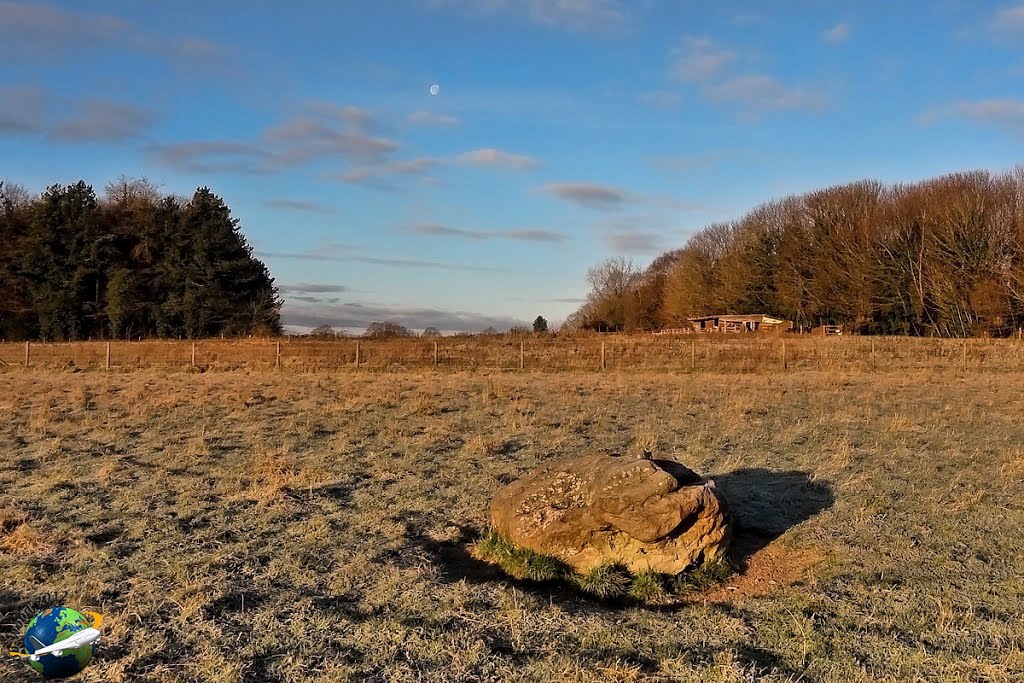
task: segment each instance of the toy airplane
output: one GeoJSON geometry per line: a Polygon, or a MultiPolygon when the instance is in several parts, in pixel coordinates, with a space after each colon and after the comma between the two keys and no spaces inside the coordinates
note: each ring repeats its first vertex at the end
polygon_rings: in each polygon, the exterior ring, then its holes
{"type": "Polygon", "coordinates": [[[65,650],[70,650],[97,643],[102,638],[99,629],[103,620],[102,615],[94,612],[84,612],[83,614],[91,616],[93,620],[93,626],[76,632],[70,636],[49,646],[45,646],[36,639],[32,638],[40,648],[29,654],[24,653],[10,652],[10,655],[21,658],[27,658],[36,663],[43,655],[52,655],[58,658],[63,656],[65,650]]]}

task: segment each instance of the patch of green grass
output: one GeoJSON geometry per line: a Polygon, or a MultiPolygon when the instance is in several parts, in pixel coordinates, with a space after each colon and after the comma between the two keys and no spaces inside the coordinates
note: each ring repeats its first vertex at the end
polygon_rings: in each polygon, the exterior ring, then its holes
{"type": "Polygon", "coordinates": [[[565,577],[571,571],[564,563],[554,557],[516,546],[495,532],[491,532],[476,545],[477,555],[485,561],[498,565],[508,574],[517,579],[529,579],[535,581],[557,580],[565,577]]]}
{"type": "Polygon", "coordinates": [[[632,576],[624,566],[616,564],[609,564],[596,567],[586,572],[575,572],[570,576],[571,580],[581,591],[603,599],[624,597],[627,593],[633,580],[632,576]]]}
{"type": "Polygon", "coordinates": [[[518,580],[549,581],[562,581],[585,593],[602,599],[631,598],[642,603],[656,603],[672,595],[682,595],[711,588],[721,583],[732,575],[732,569],[727,563],[718,561],[706,562],[690,570],[674,576],[647,570],[634,574],[621,564],[602,565],[585,572],[577,572],[557,558],[517,546],[496,532],[492,531],[474,545],[474,554],[482,560],[499,566],[508,575],[518,580]]]}
{"type": "Polygon", "coordinates": [[[634,598],[643,602],[654,602],[662,599],[666,597],[668,593],[666,589],[666,576],[650,570],[646,570],[638,573],[634,576],[628,592],[630,597],[634,598]]]}
{"type": "Polygon", "coordinates": [[[680,595],[707,590],[716,586],[727,580],[734,572],[733,568],[723,560],[710,560],[699,564],[670,578],[669,583],[669,589],[673,594],[680,595]]]}

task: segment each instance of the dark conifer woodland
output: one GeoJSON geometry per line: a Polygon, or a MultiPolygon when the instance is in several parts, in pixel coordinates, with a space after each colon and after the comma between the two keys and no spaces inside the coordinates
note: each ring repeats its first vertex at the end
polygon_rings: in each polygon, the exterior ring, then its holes
{"type": "Polygon", "coordinates": [[[225,202],[204,186],[189,199],[162,195],[145,180],[122,180],[109,184],[101,198],[83,180],[66,186],[54,184],[36,197],[18,186],[0,182],[0,338],[10,340],[39,339],[53,341],[90,339],[206,337],[279,334],[281,330],[279,297],[266,265],[256,259],[225,202]]]}
{"type": "Polygon", "coordinates": [[[983,171],[952,174],[918,183],[889,186],[873,181],[861,181],[762,204],[737,221],[711,225],[694,234],[682,248],[662,254],[644,271],[626,259],[614,258],[591,268],[587,275],[592,288],[584,305],[566,321],[569,327],[603,330],[644,330],[685,326],[688,317],[712,314],[767,314],[791,320],[798,325],[844,324],[851,332],[956,337],[976,335],[1007,336],[1024,327],[1024,165],[999,175],[983,171]]]}

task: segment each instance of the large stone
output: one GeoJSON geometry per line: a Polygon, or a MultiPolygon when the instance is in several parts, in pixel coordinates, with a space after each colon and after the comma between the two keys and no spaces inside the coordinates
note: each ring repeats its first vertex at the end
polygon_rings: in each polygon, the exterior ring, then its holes
{"type": "Polygon", "coordinates": [[[634,572],[649,570],[674,575],[703,560],[721,559],[727,551],[731,536],[728,511],[712,480],[705,479],[675,461],[642,459],[616,455],[596,454],[554,461],[497,491],[491,503],[491,520],[497,532],[515,545],[559,558],[580,572],[605,564],[621,563],[634,572]]]}

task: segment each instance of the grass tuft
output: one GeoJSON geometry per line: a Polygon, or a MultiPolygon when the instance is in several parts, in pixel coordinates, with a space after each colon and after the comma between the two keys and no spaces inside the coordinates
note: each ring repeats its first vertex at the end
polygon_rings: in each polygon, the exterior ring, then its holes
{"type": "Polygon", "coordinates": [[[571,577],[572,581],[579,589],[596,597],[606,599],[624,597],[629,590],[633,580],[629,572],[624,566],[617,564],[610,564],[596,567],[586,572],[574,572],[571,577]]]}
{"type": "Polygon", "coordinates": [[[630,596],[643,602],[656,602],[666,597],[668,593],[666,589],[666,576],[650,570],[646,570],[638,573],[634,576],[628,592],[630,596]]]}
{"type": "Polygon", "coordinates": [[[722,560],[709,560],[670,578],[669,584],[672,594],[683,595],[688,593],[704,591],[719,585],[731,577],[734,572],[733,568],[726,562],[722,560]]]}
{"type": "Polygon", "coordinates": [[[529,579],[535,581],[548,581],[563,578],[570,570],[566,565],[555,557],[535,552],[531,550],[517,547],[493,531],[480,541],[475,548],[476,555],[482,560],[498,565],[508,574],[517,579],[529,579]]]}

